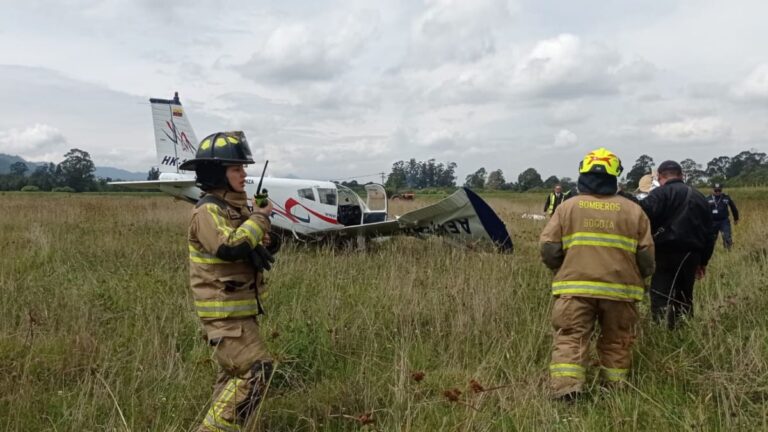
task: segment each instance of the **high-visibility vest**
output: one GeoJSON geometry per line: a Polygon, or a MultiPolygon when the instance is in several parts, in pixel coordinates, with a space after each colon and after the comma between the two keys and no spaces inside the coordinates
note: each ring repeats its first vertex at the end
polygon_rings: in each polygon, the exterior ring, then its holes
{"type": "MultiPolygon", "coordinates": [[[[556,204],[557,197],[555,193],[551,193],[549,196],[549,204],[547,210],[547,214],[551,216],[554,212],[556,206],[555,202],[556,204]]],[[[561,192],[561,198],[565,196],[561,192]]]]}

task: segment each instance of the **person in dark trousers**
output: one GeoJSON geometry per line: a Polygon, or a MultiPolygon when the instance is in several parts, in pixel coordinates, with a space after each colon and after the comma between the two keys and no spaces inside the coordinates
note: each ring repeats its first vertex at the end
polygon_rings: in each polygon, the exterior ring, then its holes
{"type": "Polygon", "coordinates": [[[729,195],[722,193],[722,184],[716,183],[713,188],[713,194],[707,197],[713,221],[713,235],[716,243],[718,234],[722,232],[723,242],[724,246],[728,251],[732,247],[733,241],[732,242],[731,228],[729,214],[729,207],[733,215],[735,225],[739,224],[739,212],[733,200],[729,195]]]}
{"type": "Polygon", "coordinates": [[[676,327],[682,316],[693,317],[693,289],[695,280],[704,277],[707,265],[713,252],[715,240],[712,234],[712,215],[706,197],[682,181],[682,167],[675,161],[664,161],[658,168],[660,187],[654,189],[640,204],[650,220],[656,249],[656,271],[652,279],[650,293],[652,318],[658,322],[665,322],[670,331],[676,327]]]}
{"type": "Polygon", "coordinates": [[[544,205],[544,211],[546,215],[551,217],[558,206],[566,199],[568,194],[562,192],[562,186],[558,183],[554,188],[553,192],[548,195],[544,205]]]}

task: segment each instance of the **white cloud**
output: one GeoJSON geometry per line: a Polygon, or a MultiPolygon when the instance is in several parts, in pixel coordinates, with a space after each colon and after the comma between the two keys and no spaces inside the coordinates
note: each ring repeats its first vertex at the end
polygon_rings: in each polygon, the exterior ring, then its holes
{"type": "Polygon", "coordinates": [[[554,141],[552,148],[556,149],[571,148],[575,147],[578,143],[578,139],[577,135],[573,132],[567,129],[563,129],[558,132],[555,136],[554,141]]]}
{"type": "Polygon", "coordinates": [[[618,80],[616,74],[621,65],[621,57],[619,53],[599,43],[586,42],[577,36],[570,34],[562,34],[557,37],[539,41],[515,68],[514,86],[524,93],[557,98],[577,95],[615,93],[618,89],[618,80]]]}
{"type": "Polygon", "coordinates": [[[439,151],[443,152],[457,150],[472,148],[471,144],[477,139],[475,134],[471,132],[461,132],[455,130],[442,129],[430,131],[417,137],[417,145],[429,148],[435,151],[439,151]]]}
{"type": "Polygon", "coordinates": [[[732,93],[735,96],[739,99],[750,101],[768,101],[768,63],[762,63],[755,68],[744,80],[733,88],[732,93]]]}
{"type": "Polygon", "coordinates": [[[565,102],[558,103],[549,110],[549,116],[548,123],[556,125],[563,125],[576,123],[580,123],[589,118],[591,114],[587,108],[586,104],[580,101],[563,101],[565,102]]]}
{"type": "Polygon", "coordinates": [[[575,133],[567,129],[562,129],[555,133],[551,142],[541,142],[535,146],[537,149],[551,151],[549,150],[567,151],[571,151],[579,148],[579,138],[575,133]]]}
{"type": "Polygon", "coordinates": [[[337,80],[331,83],[315,85],[304,93],[302,103],[307,110],[322,111],[321,116],[332,116],[336,113],[348,118],[360,112],[373,111],[377,110],[382,102],[382,88],[375,85],[361,85],[337,80]]]}
{"type": "Polygon", "coordinates": [[[764,51],[757,48],[768,35],[768,28],[764,23],[768,10],[768,3],[761,0],[741,0],[735,3],[718,0],[656,0],[638,3],[632,2],[610,2],[625,9],[607,18],[621,26],[613,34],[606,33],[606,39],[610,38],[614,43],[642,56],[687,81],[706,81],[733,80],[742,68],[758,59],[766,60],[764,51]],[[622,26],[620,21],[634,18],[635,13],[630,8],[638,9],[638,14],[657,8],[657,13],[649,17],[643,25],[622,26]]]}
{"type": "Polygon", "coordinates": [[[658,68],[653,64],[647,60],[639,57],[636,57],[624,63],[616,70],[616,74],[622,81],[643,82],[652,80],[658,72],[658,68]]]}
{"type": "Polygon", "coordinates": [[[534,103],[541,100],[558,101],[595,96],[605,96],[619,93],[623,84],[648,82],[655,75],[655,66],[642,59],[634,58],[627,60],[617,51],[601,43],[585,40],[573,34],[562,34],[555,37],[541,40],[525,51],[512,47],[495,52],[473,63],[462,64],[449,62],[430,70],[404,71],[403,76],[409,85],[431,100],[435,104],[481,104],[503,100],[514,100],[520,103],[534,103]]]}
{"type": "Polygon", "coordinates": [[[406,67],[429,68],[438,67],[446,63],[456,62],[460,63],[477,61],[496,52],[496,27],[512,25],[512,8],[506,1],[492,0],[426,0],[427,9],[415,20],[411,29],[411,40],[410,51],[406,63],[406,67]]]}
{"type": "Polygon", "coordinates": [[[352,63],[375,31],[378,17],[368,14],[353,14],[344,17],[329,28],[300,22],[282,25],[272,31],[261,49],[255,52],[251,59],[238,68],[246,78],[273,82],[318,81],[330,80],[343,74],[350,69],[352,63]]]}
{"type": "Polygon", "coordinates": [[[0,152],[7,153],[13,155],[18,155],[30,161],[49,161],[61,159],[61,155],[68,150],[67,138],[56,128],[49,125],[39,123],[23,129],[12,129],[5,131],[0,131],[0,152]]]}
{"type": "Polygon", "coordinates": [[[710,99],[718,101],[722,100],[728,93],[729,89],[728,85],[717,82],[693,82],[685,85],[685,95],[695,99],[710,99]]]}
{"type": "Polygon", "coordinates": [[[711,142],[720,139],[726,138],[731,132],[731,127],[722,119],[718,117],[701,117],[697,118],[690,118],[680,121],[657,124],[650,129],[655,135],[663,140],[682,142],[711,142]]]}

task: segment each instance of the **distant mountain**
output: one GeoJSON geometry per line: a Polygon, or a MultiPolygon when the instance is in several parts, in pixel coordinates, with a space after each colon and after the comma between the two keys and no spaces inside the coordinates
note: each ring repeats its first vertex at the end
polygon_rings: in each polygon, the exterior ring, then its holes
{"type": "Polygon", "coordinates": [[[46,164],[42,162],[29,162],[20,157],[11,155],[4,154],[0,153],[0,174],[6,174],[10,172],[10,166],[17,162],[22,162],[26,164],[29,169],[29,172],[32,172],[38,166],[46,164]]]}
{"type": "Polygon", "coordinates": [[[121,180],[147,180],[148,172],[133,172],[117,168],[111,167],[96,167],[94,174],[96,177],[105,178],[110,178],[114,180],[120,179],[121,180]]]}
{"type": "MultiPolygon", "coordinates": [[[[96,166],[94,174],[96,177],[105,178],[109,177],[114,180],[146,180],[148,174],[145,172],[133,172],[122,169],[110,167],[102,167],[96,166]]],[[[12,155],[4,154],[0,153],[0,174],[8,174],[10,171],[10,166],[17,162],[22,162],[26,164],[29,169],[28,174],[34,171],[39,166],[46,165],[48,162],[29,162],[20,157],[12,155]]]]}

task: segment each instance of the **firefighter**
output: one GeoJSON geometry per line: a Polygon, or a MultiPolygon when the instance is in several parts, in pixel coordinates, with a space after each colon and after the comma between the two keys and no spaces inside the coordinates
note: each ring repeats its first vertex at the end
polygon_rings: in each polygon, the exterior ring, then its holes
{"type": "Polygon", "coordinates": [[[641,206],[651,221],[656,252],[656,271],[651,282],[650,293],[652,318],[658,322],[665,322],[669,330],[674,329],[682,316],[693,317],[693,291],[695,280],[704,277],[708,263],[712,255],[715,239],[712,233],[712,214],[705,197],[694,188],[684,184],[681,164],[670,160],[661,163],[658,168],[658,179],[661,186],[652,190],[646,198],[641,201],[641,206]]]}
{"type": "Polygon", "coordinates": [[[553,192],[548,195],[544,205],[544,211],[546,215],[551,217],[557,207],[566,199],[568,194],[564,194],[562,191],[562,187],[559,183],[554,186],[553,192]]]}
{"type": "Polygon", "coordinates": [[[713,194],[707,197],[711,212],[713,221],[713,235],[716,241],[718,235],[721,231],[722,233],[724,247],[729,251],[732,246],[731,228],[729,214],[729,207],[733,214],[734,224],[738,226],[739,220],[739,212],[733,200],[729,195],[722,193],[722,184],[716,183],[713,188],[713,194]]]}
{"type": "Polygon", "coordinates": [[[201,141],[195,158],[187,161],[179,167],[184,170],[196,170],[196,185],[203,190],[204,194],[193,209],[188,235],[191,288],[197,314],[201,321],[207,343],[213,348],[213,355],[221,369],[214,387],[212,403],[198,430],[220,432],[239,431],[264,396],[272,371],[272,360],[260,335],[257,317],[261,310],[258,294],[262,279],[262,272],[269,269],[274,259],[266,248],[270,243],[269,238],[271,203],[249,210],[245,188],[245,165],[254,163],[243,132],[224,132],[210,135],[201,141]]]}
{"type": "Polygon", "coordinates": [[[552,394],[555,399],[572,400],[582,391],[586,376],[586,366],[589,362],[589,345],[597,322],[600,328],[597,340],[597,348],[602,379],[608,386],[618,384],[626,379],[630,367],[638,313],[635,303],[643,299],[645,288],[644,279],[654,272],[654,248],[648,218],[636,203],[618,194],[617,178],[623,170],[618,157],[603,147],[588,153],[580,164],[578,183],[579,195],[567,200],[557,208],[540,236],[541,257],[545,265],[555,272],[552,288],[554,302],[552,310],[553,348],[549,369],[552,394]]]}

